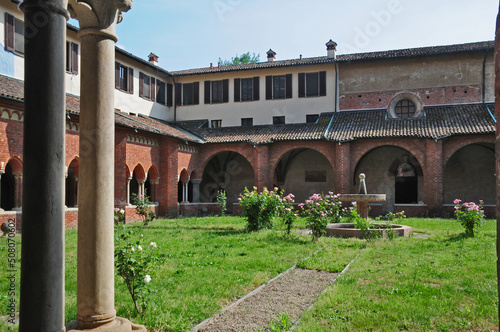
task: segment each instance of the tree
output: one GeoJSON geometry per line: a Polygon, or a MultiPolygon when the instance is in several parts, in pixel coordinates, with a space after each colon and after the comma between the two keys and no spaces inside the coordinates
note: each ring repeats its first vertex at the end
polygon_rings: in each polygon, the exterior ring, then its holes
{"type": "Polygon", "coordinates": [[[250,54],[250,52],[246,52],[248,53],[245,53],[240,56],[236,53],[236,57],[232,57],[231,60],[222,60],[220,57],[219,60],[221,66],[235,65],[252,63],[256,63],[260,61],[260,54],[255,55],[257,54],[254,53],[250,54]]]}

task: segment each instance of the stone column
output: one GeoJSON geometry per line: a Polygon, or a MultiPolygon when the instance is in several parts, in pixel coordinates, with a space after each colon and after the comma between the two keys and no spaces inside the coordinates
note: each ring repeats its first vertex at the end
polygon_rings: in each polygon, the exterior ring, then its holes
{"type": "Polygon", "coordinates": [[[22,186],[22,182],[23,176],[22,178],[22,173],[13,173],[14,181],[14,206],[13,211],[21,211],[22,209],[22,191],[23,193],[22,186]]]}
{"type": "Polygon", "coordinates": [[[136,180],[138,181],[138,194],[140,198],[141,194],[143,197],[145,194],[144,186],[145,182],[145,179],[136,180]]]}
{"type": "Polygon", "coordinates": [[[182,203],[188,203],[188,181],[184,182],[183,180],[182,183],[182,189],[183,187],[182,194],[182,203]]]}
{"type": "Polygon", "coordinates": [[[64,331],[64,176],[65,144],[65,68],[66,22],[69,17],[67,10],[67,0],[23,0],[21,7],[24,12],[25,26],[25,55],[23,166],[25,191],[23,189],[23,224],[21,257],[20,321],[19,332],[41,331],[64,331]]]}
{"type": "Polygon", "coordinates": [[[78,186],[79,177],[78,176],[74,176],[75,182],[76,189],[75,187],[76,192],[77,193],[73,192],[73,195],[75,203],[75,207],[78,207],[78,189],[79,191],[78,186]],[[76,194],[76,198],[75,196],[76,194]]]}
{"type": "MultiPolygon", "coordinates": [[[[496,99],[495,106],[496,130],[495,149],[496,163],[495,167],[496,173],[496,208],[497,230],[496,252],[497,256],[497,296],[500,301],[500,120],[500,48],[500,8],[497,15],[496,27],[495,48],[495,101],[496,99]]],[[[499,307],[498,316],[500,319],[500,309],[499,307]]]]}
{"type": "Polygon", "coordinates": [[[130,178],[127,178],[127,193],[126,202],[126,206],[131,206],[130,199],[130,183],[133,178],[132,177],[128,177],[130,178]]]}
{"type": "Polygon", "coordinates": [[[193,185],[193,203],[199,203],[200,201],[200,183],[203,181],[200,179],[194,179],[196,180],[191,180],[191,181],[193,185]]]}
{"type": "Polygon", "coordinates": [[[128,11],[132,5],[132,0],[70,0],[70,13],[79,20],[80,28],[78,35],[81,41],[81,55],[80,142],[79,188],[80,194],[78,225],[77,320],[67,326],[67,330],[110,331],[147,331],[144,327],[134,325],[125,319],[116,317],[114,305],[114,133],[115,126],[114,117],[114,77],[115,43],[117,39],[115,32],[122,11],[128,11]]]}
{"type": "Polygon", "coordinates": [[[0,169],[0,212],[4,211],[1,207],[1,178],[2,174],[6,173],[5,172],[5,170],[4,169],[0,169]]]}

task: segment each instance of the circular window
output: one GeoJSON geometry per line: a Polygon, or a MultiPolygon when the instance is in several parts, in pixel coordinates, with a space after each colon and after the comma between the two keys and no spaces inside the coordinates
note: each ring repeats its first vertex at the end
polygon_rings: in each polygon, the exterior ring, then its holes
{"type": "Polygon", "coordinates": [[[400,118],[409,118],[414,116],[416,111],[416,107],[414,103],[411,101],[407,99],[403,99],[398,102],[394,108],[395,115],[400,118]]]}

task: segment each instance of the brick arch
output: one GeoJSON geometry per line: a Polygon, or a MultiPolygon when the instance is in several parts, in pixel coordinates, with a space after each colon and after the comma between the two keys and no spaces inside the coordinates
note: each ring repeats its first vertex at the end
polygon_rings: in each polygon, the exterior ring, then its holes
{"type": "Polygon", "coordinates": [[[22,163],[22,159],[18,156],[13,156],[15,157],[11,157],[4,166],[5,167],[8,165],[6,164],[10,164],[11,168],[13,173],[22,173],[23,168],[22,163]]]}
{"type": "Polygon", "coordinates": [[[159,177],[159,172],[157,167],[153,164],[154,165],[151,165],[147,173],[150,180],[157,180],[159,177]]]}
{"type": "Polygon", "coordinates": [[[494,139],[493,135],[490,140],[483,136],[478,136],[476,137],[469,137],[465,140],[461,139],[457,139],[450,142],[446,142],[446,145],[444,149],[443,156],[443,168],[446,166],[449,160],[456,152],[465,147],[469,145],[478,144],[490,144],[495,145],[494,139]]]}
{"type": "Polygon", "coordinates": [[[67,167],[69,169],[73,164],[73,169],[76,176],[80,175],[79,174],[79,158],[76,156],[74,156],[71,160],[67,167]]]}
{"type": "Polygon", "coordinates": [[[248,161],[255,173],[253,161],[254,161],[254,155],[255,153],[254,148],[246,143],[244,142],[245,148],[241,148],[241,144],[237,144],[240,146],[234,146],[226,144],[215,149],[209,152],[209,153],[203,160],[200,165],[198,169],[204,171],[211,159],[218,154],[226,152],[232,152],[237,153],[244,157],[248,161]]]}
{"type": "Polygon", "coordinates": [[[128,165],[126,163],[125,165],[125,170],[126,178],[128,178],[132,177],[132,174],[128,165]]]}
{"type": "Polygon", "coordinates": [[[190,177],[190,179],[201,179],[200,175],[199,174],[196,169],[192,171],[190,177]]]}
{"type": "Polygon", "coordinates": [[[188,171],[184,168],[184,170],[183,168],[179,175],[179,181],[185,182],[189,181],[189,175],[188,171]]]}
{"type": "MultiPolygon", "coordinates": [[[[356,156],[352,159],[353,170],[354,172],[357,167],[362,159],[369,153],[379,148],[388,147],[395,147],[400,148],[406,151],[415,158],[422,168],[423,172],[425,173],[424,168],[425,170],[425,156],[424,152],[420,151],[417,149],[412,149],[411,146],[408,146],[409,144],[391,141],[387,141],[382,143],[363,144],[360,149],[357,150],[356,156]]],[[[413,143],[414,146],[417,147],[417,144],[413,143]]]]}
{"type": "Polygon", "coordinates": [[[313,145],[307,142],[299,142],[302,144],[295,144],[287,150],[279,149],[279,154],[273,157],[270,161],[271,167],[270,171],[274,173],[274,171],[282,158],[286,154],[294,150],[301,149],[306,149],[313,150],[319,153],[327,159],[333,169],[335,169],[335,163],[334,159],[333,159],[335,155],[334,150],[334,146],[329,147],[330,149],[323,147],[318,147],[317,144],[313,145]]]}
{"type": "Polygon", "coordinates": [[[134,168],[131,174],[132,174],[135,172],[137,181],[138,180],[142,180],[146,178],[146,175],[145,170],[142,164],[140,163],[138,163],[134,168]]]}

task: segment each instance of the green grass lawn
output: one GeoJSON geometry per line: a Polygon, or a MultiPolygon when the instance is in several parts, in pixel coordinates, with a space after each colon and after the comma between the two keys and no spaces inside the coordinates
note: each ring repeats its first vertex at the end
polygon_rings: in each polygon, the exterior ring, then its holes
{"type": "MultiPolygon", "coordinates": [[[[498,327],[497,312],[495,234],[495,223],[489,220],[474,239],[460,238],[461,227],[456,221],[433,219],[408,219],[403,223],[414,227],[415,231],[432,235],[429,239],[412,238],[370,241],[347,239],[322,238],[316,243],[312,243],[309,236],[286,236],[280,231],[244,232],[245,221],[238,217],[158,220],[143,228],[141,223],[128,225],[144,236],[144,243],[155,242],[165,259],[163,264],[152,273],[151,285],[157,290],[144,317],[137,314],[124,283],[117,276],[115,282],[117,314],[147,326],[150,331],[187,331],[245,294],[296,264],[300,267],[338,272],[356,257],[349,271],[322,295],[312,310],[305,314],[299,326],[299,331],[351,331],[382,330],[393,331],[404,330],[423,331],[492,330],[498,327]]],[[[74,320],[76,313],[76,230],[67,230],[66,238],[66,321],[74,320]]],[[[0,315],[7,315],[8,285],[3,275],[0,281],[0,315]]],[[[0,238],[0,269],[7,270],[7,239],[0,238]]],[[[20,257],[20,237],[18,237],[16,249],[20,257]]],[[[0,331],[9,331],[14,329],[0,326],[0,331]]],[[[17,281],[17,295],[20,281],[18,272],[17,281]]]]}
{"type": "Polygon", "coordinates": [[[340,277],[334,285],[320,298],[313,309],[305,314],[299,327],[298,331],[450,331],[498,331],[498,306],[495,245],[496,239],[496,223],[491,220],[486,222],[475,238],[462,238],[462,227],[455,220],[423,219],[407,219],[403,223],[413,227],[414,231],[431,235],[430,239],[414,238],[402,238],[392,241],[382,240],[370,242],[353,263],[347,273],[340,277]]]}

